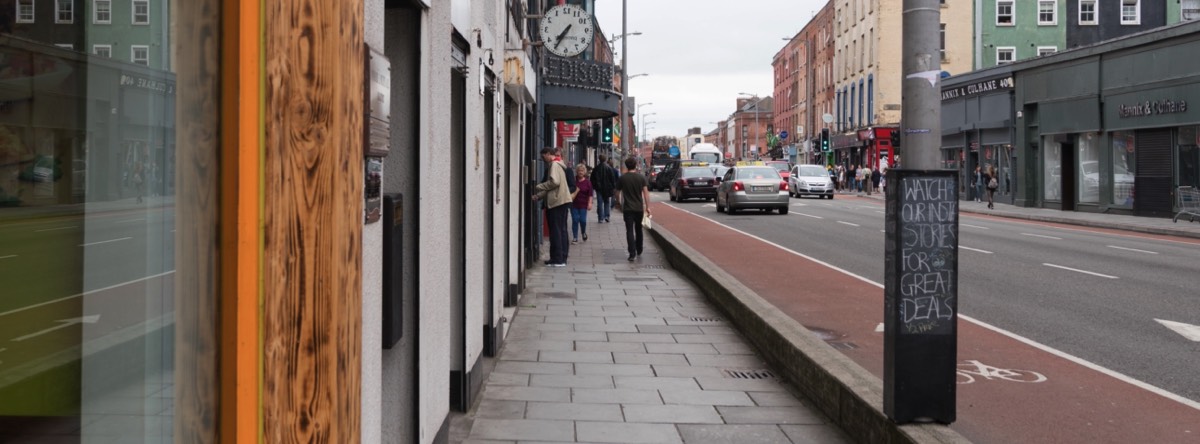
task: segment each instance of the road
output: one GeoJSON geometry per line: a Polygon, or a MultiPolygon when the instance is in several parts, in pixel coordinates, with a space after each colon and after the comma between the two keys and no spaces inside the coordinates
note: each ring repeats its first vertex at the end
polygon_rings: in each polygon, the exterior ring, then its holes
{"type": "MultiPolygon", "coordinates": [[[[972,386],[959,389],[961,427],[975,436],[993,437],[1005,430],[976,415],[1012,414],[968,404],[973,400],[1026,409],[1039,396],[1056,392],[1055,383],[1069,382],[1056,397],[1071,400],[1069,393],[1096,385],[1125,387],[1108,394],[1125,399],[1085,401],[1119,404],[1165,405],[1172,413],[1144,419],[1195,440],[1200,430],[1171,422],[1200,420],[1199,344],[1160,323],[1156,319],[1200,325],[1200,296],[1194,287],[1200,266],[1200,243],[1191,240],[1035,223],[961,213],[959,241],[959,310],[972,326],[960,321],[960,368],[970,368],[970,361],[1052,375],[1056,380],[1042,385],[1027,399],[1012,398],[1019,393],[1007,386],[999,399],[972,386]]],[[[881,334],[876,331],[882,318],[884,208],[881,200],[840,196],[836,200],[793,199],[789,215],[746,213],[734,216],[717,213],[709,202],[661,203],[682,211],[659,211],[655,220],[819,334],[878,376],[882,368],[881,334]]],[[[1107,412],[1091,409],[1062,420],[1068,422],[1103,414],[1120,414],[1120,408],[1107,412]]],[[[1055,432],[1043,431],[1028,438],[1043,439],[1055,432]]],[[[656,193],[655,201],[665,201],[665,193],[656,193]]],[[[1102,441],[1116,436],[1099,434],[1102,441]]]]}

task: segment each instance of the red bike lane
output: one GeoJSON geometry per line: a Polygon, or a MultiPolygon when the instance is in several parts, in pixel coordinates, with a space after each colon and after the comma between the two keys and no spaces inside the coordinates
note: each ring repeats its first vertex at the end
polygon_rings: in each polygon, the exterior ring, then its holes
{"type": "MultiPolygon", "coordinates": [[[[1169,398],[1080,361],[1018,339],[961,316],[959,322],[958,358],[960,373],[957,389],[957,421],[951,427],[972,441],[984,443],[1028,443],[1033,442],[1200,443],[1200,409],[1169,398]]],[[[820,336],[864,368],[882,379],[883,371],[883,333],[875,330],[883,321],[883,289],[877,285],[685,211],[666,205],[655,205],[654,221],[784,312],[820,336]],[[781,277],[777,264],[790,263],[786,277],[781,277]]]]}

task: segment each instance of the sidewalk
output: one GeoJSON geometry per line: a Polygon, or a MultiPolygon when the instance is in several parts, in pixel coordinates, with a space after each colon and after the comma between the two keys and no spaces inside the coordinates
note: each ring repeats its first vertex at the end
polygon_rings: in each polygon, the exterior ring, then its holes
{"type": "Polygon", "coordinates": [[[849,443],[845,435],[805,401],[797,398],[735,330],[731,328],[694,285],[664,262],[661,251],[647,231],[643,257],[628,263],[621,214],[614,211],[613,223],[588,222],[590,240],[572,246],[566,268],[535,267],[529,271],[528,283],[493,372],[486,379],[480,402],[451,429],[469,430],[469,437],[451,435],[451,441],[477,444],[549,441],[608,443],[849,443]]]}

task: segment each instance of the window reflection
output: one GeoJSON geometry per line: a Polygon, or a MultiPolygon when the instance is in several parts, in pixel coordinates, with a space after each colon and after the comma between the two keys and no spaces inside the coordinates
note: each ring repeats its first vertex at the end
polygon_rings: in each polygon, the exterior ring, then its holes
{"type": "MultiPolygon", "coordinates": [[[[214,55],[198,52],[206,46],[187,39],[197,25],[216,26],[216,0],[136,0],[128,2],[15,0],[0,12],[0,290],[0,442],[173,442],[176,423],[191,412],[175,403],[181,385],[215,388],[215,358],[176,344],[215,343],[213,272],[204,273],[204,283],[181,291],[175,281],[197,274],[191,264],[216,261],[212,248],[198,258],[176,246],[176,239],[212,239],[216,228],[213,212],[197,215],[189,224],[178,224],[175,214],[196,209],[186,202],[210,199],[215,182],[195,182],[184,190],[176,188],[180,158],[215,158],[216,140],[184,140],[185,128],[206,127],[186,134],[217,134],[212,97],[218,96],[215,79],[191,82],[187,94],[177,91],[179,81],[214,75],[197,71],[219,65],[214,55]],[[196,316],[200,310],[208,327],[184,319],[196,316]],[[187,268],[176,269],[176,257],[185,257],[187,268]],[[176,369],[176,361],[190,363],[186,369],[176,369]]],[[[201,405],[211,414],[216,402],[201,405]]]]}

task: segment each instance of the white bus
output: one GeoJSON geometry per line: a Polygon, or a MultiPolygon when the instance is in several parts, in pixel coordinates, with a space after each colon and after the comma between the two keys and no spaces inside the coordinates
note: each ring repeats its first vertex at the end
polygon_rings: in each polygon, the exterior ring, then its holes
{"type": "Polygon", "coordinates": [[[723,158],[723,152],[713,144],[709,143],[699,143],[692,146],[688,151],[688,159],[707,162],[712,165],[722,164],[723,158]]]}

